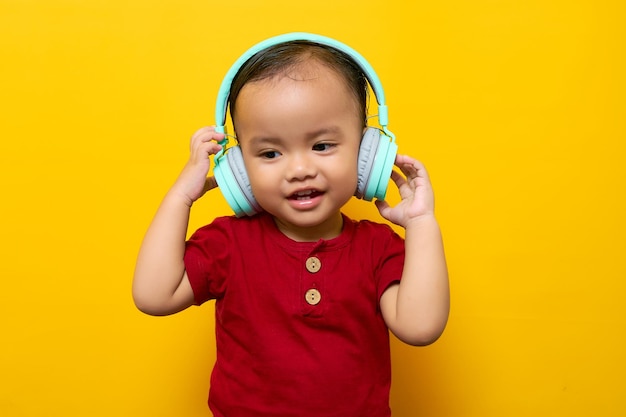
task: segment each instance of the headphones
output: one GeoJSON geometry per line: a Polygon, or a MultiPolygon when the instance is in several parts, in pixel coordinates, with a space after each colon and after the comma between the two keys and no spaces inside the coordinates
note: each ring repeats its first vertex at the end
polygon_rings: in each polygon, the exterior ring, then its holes
{"type": "MultiPolygon", "coordinates": [[[[238,58],[228,71],[220,86],[215,109],[216,131],[220,133],[226,133],[225,128],[231,85],[241,67],[255,54],[277,44],[294,41],[307,41],[336,49],[346,54],[360,67],[375,95],[378,105],[378,118],[381,129],[367,127],[361,142],[358,159],[356,196],[365,200],[384,199],[398,148],[395,142],[395,136],[387,129],[388,119],[388,112],[381,83],[372,66],[356,51],[350,47],[331,38],[309,33],[295,32],[272,37],[255,45],[238,58]]],[[[237,217],[250,216],[263,211],[254,197],[244,163],[241,150],[238,145],[227,148],[228,138],[219,143],[224,148],[215,155],[214,175],[220,190],[237,217]]]]}

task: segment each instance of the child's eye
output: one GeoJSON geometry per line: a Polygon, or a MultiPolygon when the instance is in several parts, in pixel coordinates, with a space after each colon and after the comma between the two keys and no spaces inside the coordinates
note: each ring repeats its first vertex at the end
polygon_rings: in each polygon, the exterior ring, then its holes
{"type": "Polygon", "coordinates": [[[330,150],[335,145],[330,143],[318,143],[313,146],[313,150],[315,151],[319,151],[321,152],[330,150]]]}
{"type": "Polygon", "coordinates": [[[275,151],[266,151],[261,153],[261,157],[265,158],[266,159],[273,159],[279,156],[279,152],[275,151]]]}

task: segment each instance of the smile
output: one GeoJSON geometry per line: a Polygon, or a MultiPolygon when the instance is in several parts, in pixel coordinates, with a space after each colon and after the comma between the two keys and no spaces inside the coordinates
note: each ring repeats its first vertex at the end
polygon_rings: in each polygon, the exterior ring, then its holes
{"type": "Polygon", "coordinates": [[[299,191],[293,194],[288,198],[290,199],[299,201],[303,201],[310,200],[322,194],[321,192],[314,190],[308,189],[310,190],[305,190],[299,191]]]}

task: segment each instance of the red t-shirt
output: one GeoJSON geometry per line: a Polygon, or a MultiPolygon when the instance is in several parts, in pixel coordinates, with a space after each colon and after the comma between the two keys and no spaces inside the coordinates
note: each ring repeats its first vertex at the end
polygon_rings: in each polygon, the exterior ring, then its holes
{"type": "Polygon", "coordinates": [[[337,238],[315,242],[295,242],[280,232],[269,215],[263,213],[252,218],[223,217],[198,230],[188,241],[185,256],[185,266],[198,305],[215,298],[217,356],[211,379],[209,406],[215,417],[264,416],[382,417],[390,415],[389,396],[391,377],[389,334],[379,309],[379,299],[388,286],[400,280],[404,259],[404,241],[389,226],[366,221],[355,222],[344,216],[343,232],[337,238]]]}

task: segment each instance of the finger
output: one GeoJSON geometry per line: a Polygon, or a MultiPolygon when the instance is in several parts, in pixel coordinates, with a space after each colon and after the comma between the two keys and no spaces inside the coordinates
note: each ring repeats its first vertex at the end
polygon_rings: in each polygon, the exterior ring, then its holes
{"type": "Polygon", "coordinates": [[[399,165],[399,167],[404,174],[409,178],[412,178],[417,176],[419,171],[419,168],[413,163],[406,163],[399,165]]]}
{"type": "Polygon", "coordinates": [[[395,162],[397,166],[399,166],[407,164],[416,166],[417,167],[423,167],[423,164],[419,161],[414,158],[407,155],[399,154],[397,154],[395,162]]]}
{"type": "Polygon", "coordinates": [[[376,200],[374,203],[382,217],[389,220],[389,216],[391,209],[390,205],[384,200],[376,200]]]}
{"type": "Polygon", "coordinates": [[[404,176],[403,176],[398,172],[394,170],[391,173],[391,178],[393,181],[398,187],[399,188],[404,184],[406,183],[406,180],[404,176]]]}
{"type": "Polygon", "coordinates": [[[410,183],[413,179],[423,179],[427,182],[429,182],[429,176],[427,171],[423,163],[419,161],[405,155],[400,155],[396,160],[396,164],[407,177],[407,179],[410,183]]]}
{"type": "Polygon", "coordinates": [[[403,175],[398,172],[394,170],[391,175],[391,178],[398,190],[400,197],[403,199],[409,198],[413,191],[412,191],[409,183],[403,175]]]}
{"type": "Polygon", "coordinates": [[[207,143],[203,143],[200,147],[201,150],[210,155],[213,155],[220,151],[223,147],[219,143],[213,142],[205,142],[207,143]]]}
{"type": "Polygon", "coordinates": [[[203,127],[194,132],[194,133],[191,138],[191,143],[197,142],[203,137],[211,134],[214,130],[210,127],[203,127]]]}
{"type": "Polygon", "coordinates": [[[413,161],[413,158],[409,157],[408,155],[398,154],[396,155],[395,164],[396,166],[400,167],[404,165],[409,164],[413,161]]]}
{"type": "Polygon", "coordinates": [[[425,168],[424,164],[420,161],[413,158],[407,155],[400,155],[400,154],[396,156],[395,165],[399,167],[408,166],[410,166],[417,170],[425,169],[425,168]]]}
{"type": "Polygon", "coordinates": [[[411,184],[415,177],[414,171],[405,167],[402,171],[402,175],[400,172],[394,170],[391,177],[395,184],[396,184],[402,195],[403,190],[408,187],[409,189],[411,184]]]}
{"type": "Polygon", "coordinates": [[[222,133],[215,132],[215,128],[211,126],[212,127],[204,127],[196,131],[192,136],[190,146],[192,149],[197,147],[204,143],[213,141],[218,142],[223,141],[226,136],[222,133]]]}
{"type": "Polygon", "coordinates": [[[199,137],[196,142],[192,143],[191,152],[192,155],[202,155],[206,156],[213,155],[220,151],[224,147],[217,142],[213,139],[210,139],[199,137]]]}
{"type": "Polygon", "coordinates": [[[213,143],[208,143],[191,152],[189,159],[191,163],[198,164],[206,167],[207,171],[210,169],[211,161],[211,156],[216,154],[220,151],[221,147],[220,145],[212,142],[213,143]]]}
{"type": "Polygon", "coordinates": [[[205,181],[204,190],[203,190],[205,193],[217,187],[218,185],[216,180],[214,176],[208,176],[205,181]]]}

